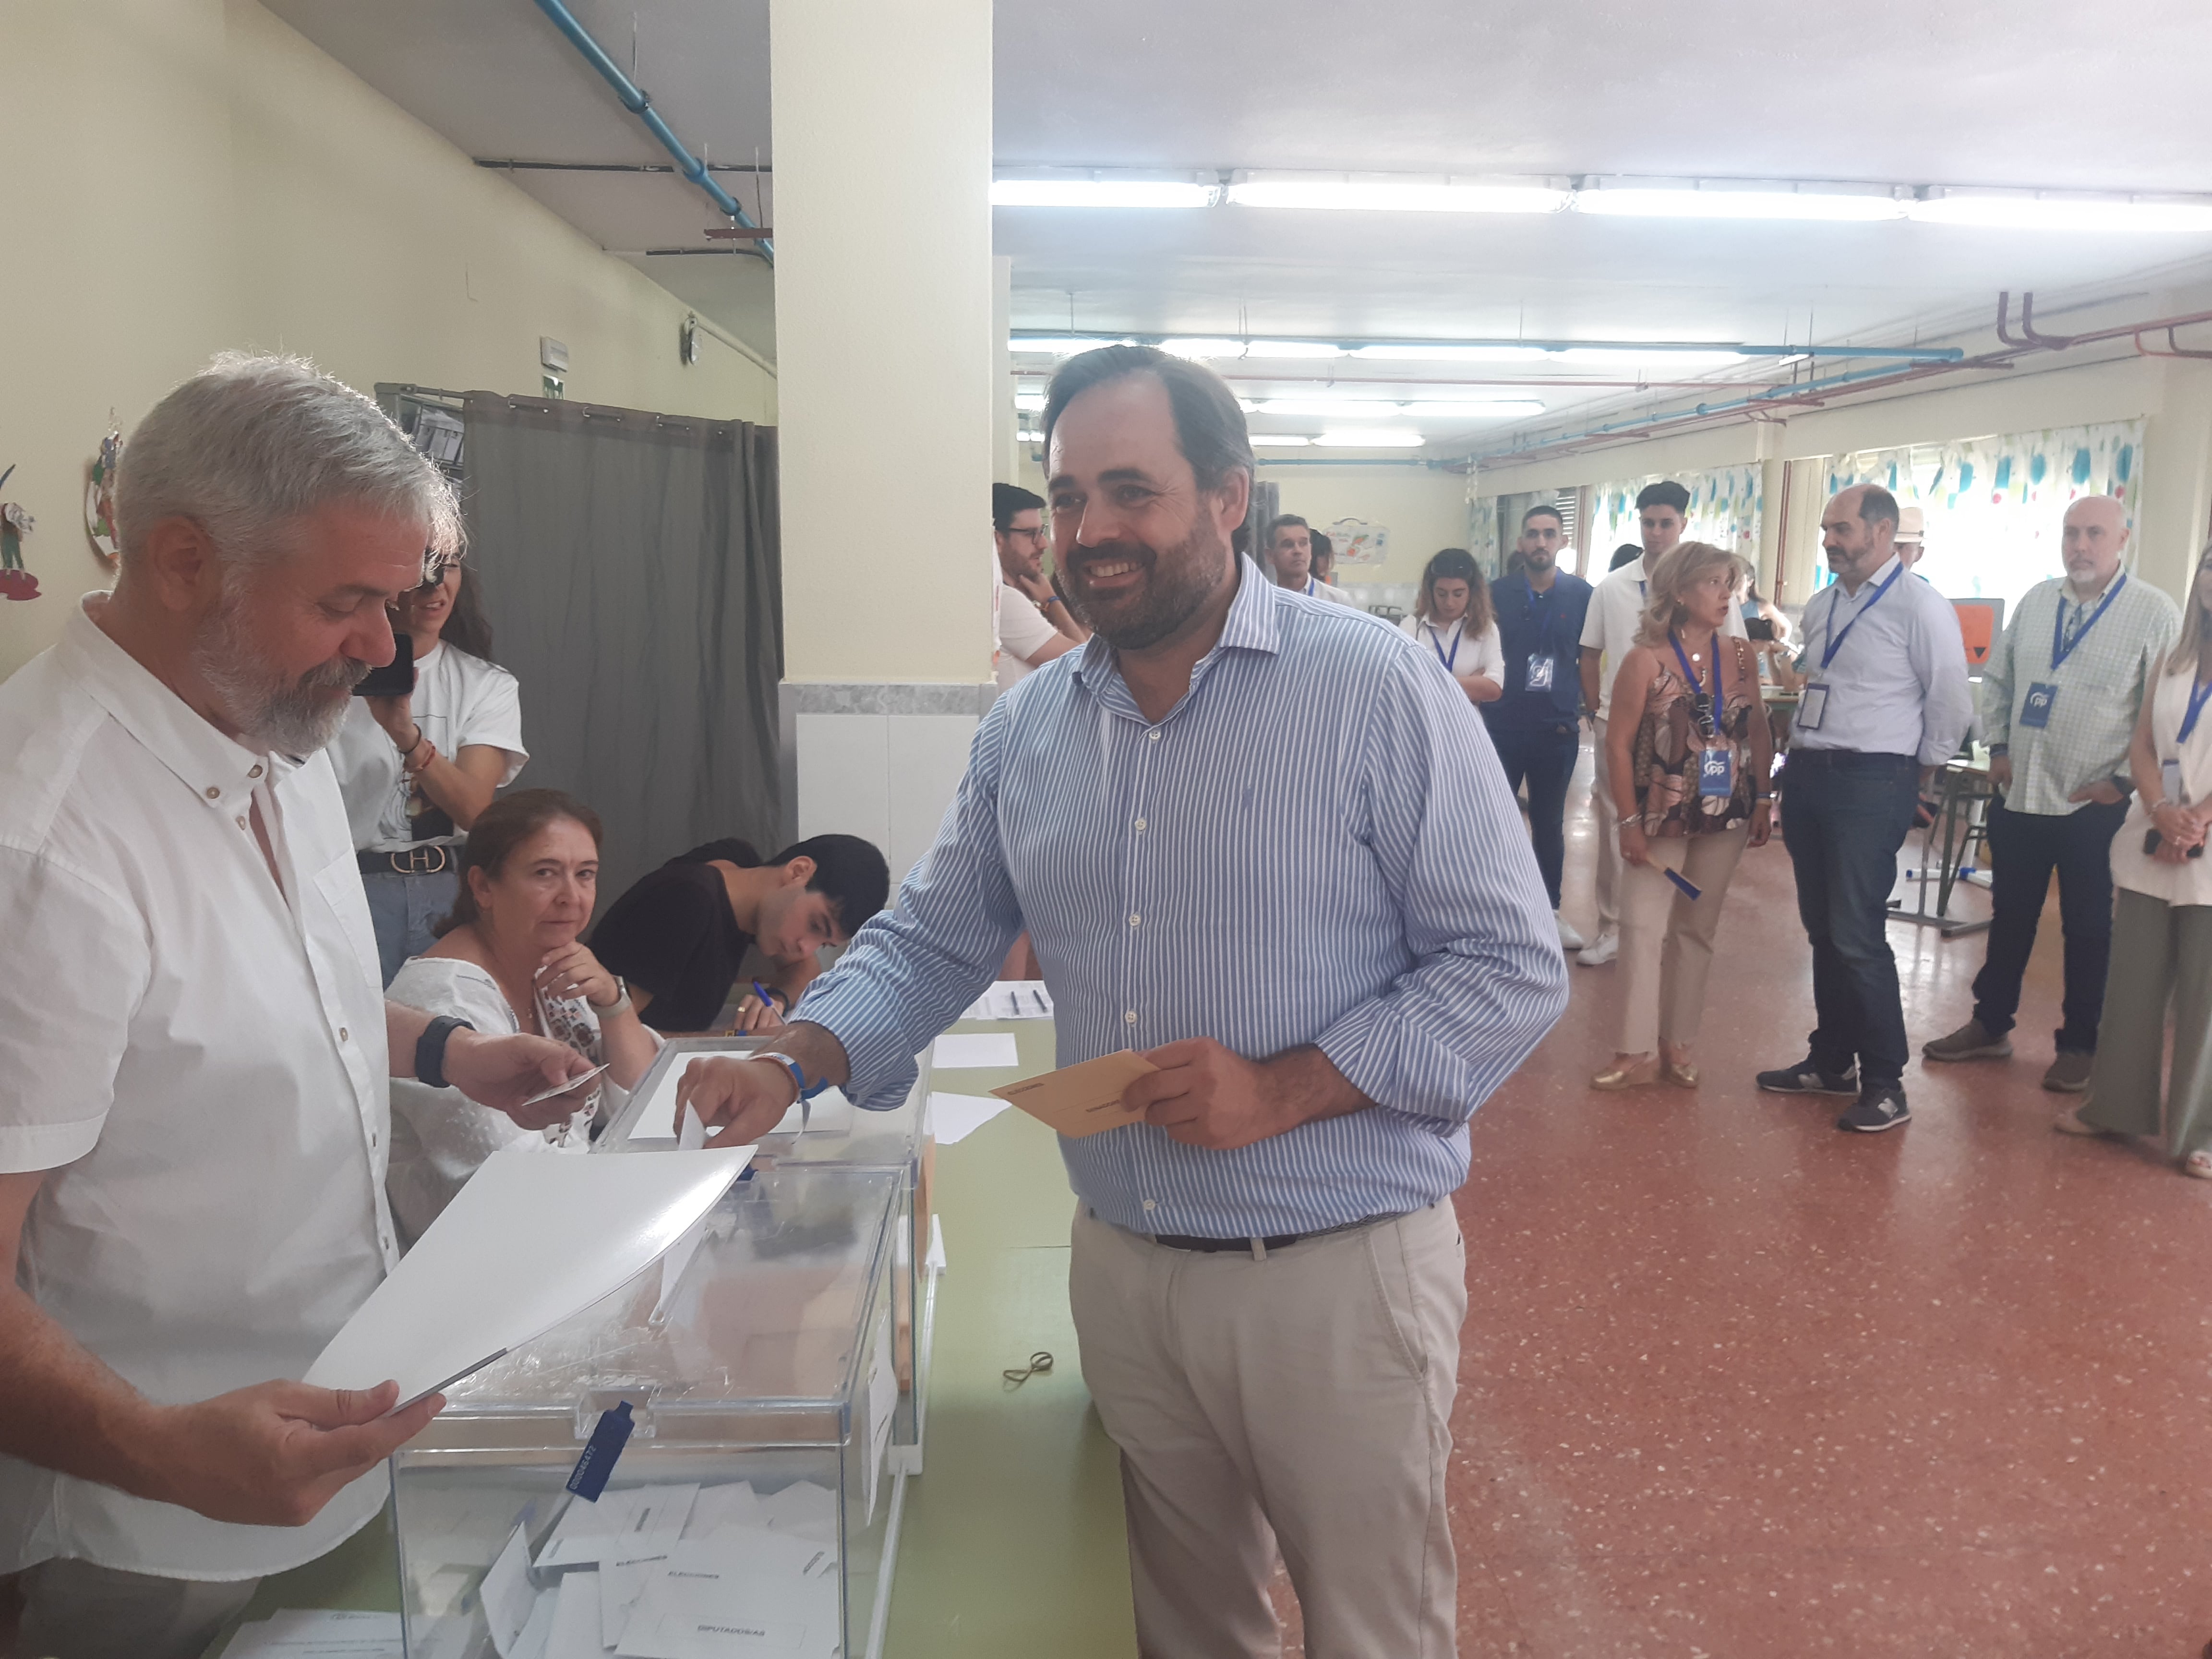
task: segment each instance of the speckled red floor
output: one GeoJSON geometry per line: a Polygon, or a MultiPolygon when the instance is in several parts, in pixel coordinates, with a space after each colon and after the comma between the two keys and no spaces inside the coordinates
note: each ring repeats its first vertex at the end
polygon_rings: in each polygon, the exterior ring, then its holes
{"type": "MultiPolygon", "coordinates": [[[[1461,1195],[1472,1284],[1456,1412],[1452,1508],[1461,1565],[1461,1654],[1565,1659],[1774,1659],[1805,1655],[2196,1657],[2212,1626],[2212,1184],[2187,1181],[2143,1151],[2052,1133],[2056,1097],[2038,1087],[2057,1017],[2059,944],[2055,906],[2042,933],[2011,1062],[1910,1068],[1911,1125],[1875,1137],[1837,1133],[1834,1103],[1758,1095],[1751,1073],[1802,1058],[1810,1020],[1809,970],[1784,849],[1748,855],[1729,896],[1701,1051],[1703,1088],[1593,1094],[1586,1079],[1610,1057],[1619,992],[1615,969],[1573,969],[1573,1006],[1540,1050],[1474,1121],[1473,1176],[1461,1195]]],[[[1893,925],[1914,1048],[1966,1018],[1983,940],[1893,925]]],[[[1567,914],[1589,931],[1592,907],[1586,817],[1571,849],[1567,914]]]]}

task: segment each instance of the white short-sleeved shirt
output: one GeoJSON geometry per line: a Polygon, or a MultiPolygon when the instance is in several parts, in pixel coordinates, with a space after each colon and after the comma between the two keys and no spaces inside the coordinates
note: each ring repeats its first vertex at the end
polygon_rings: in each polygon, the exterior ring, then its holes
{"type": "Polygon", "coordinates": [[[1050,641],[1063,637],[1027,595],[1002,580],[994,586],[994,615],[995,678],[1000,690],[1006,691],[1036,670],[1035,657],[1050,641]]]}
{"type": "Polygon", "coordinates": [[[1462,617],[1441,629],[1427,620],[1408,616],[1399,623],[1400,630],[1420,643],[1454,678],[1478,672],[1504,687],[1505,671],[1500,632],[1493,619],[1478,635],[1467,635],[1462,617]]]}
{"type": "MultiPolygon", "coordinates": [[[[618,1110],[628,1097],[606,1079],[566,1123],[543,1130],[526,1130],[499,1111],[480,1105],[453,1088],[433,1088],[409,1079],[392,1080],[392,1141],[386,1189],[403,1243],[411,1245],[490,1154],[514,1143],[575,1152],[589,1151],[593,1118],[618,1110]]],[[[478,1032],[511,1036],[524,1028],[489,969],[459,958],[427,956],[410,959],[386,992],[391,1000],[426,1012],[462,1018],[478,1032]]],[[[552,999],[549,1018],[534,1014],[532,1030],[567,1042],[596,1064],[605,1060],[597,1013],[583,998],[552,999]]]]}
{"type": "MultiPolygon", "coordinates": [[[[528,758],[522,739],[518,681],[505,669],[441,641],[416,662],[416,682],[410,707],[414,719],[440,754],[451,760],[465,746],[483,745],[502,750],[507,758],[497,787],[512,784],[528,758]]],[[[415,813],[422,809],[407,784],[398,748],[361,699],[356,700],[329,752],[337,777],[356,848],[361,850],[401,850],[415,842],[415,813]]],[[[458,842],[464,836],[452,834],[422,837],[428,841],[458,842]]]]}
{"type": "Polygon", "coordinates": [[[1310,597],[1325,599],[1358,610],[1358,604],[1346,590],[1321,580],[1310,574],[1301,591],[1310,597]]]}
{"type": "MultiPolygon", "coordinates": [[[[13,969],[0,977],[0,1170],[49,1172],[23,1229],[21,1282],[46,1313],[140,1392],[158,1403],[190,1402],[272,1378],[298,1378],[398,1258],[384,1192],[388,1133],[386,1036],[375,941],[337,785],[322,754],[299,762],[248,750],[219,732],[104,634],[91,618],[107,597],[94,594],[66,623],[62,641],[0,685],[0,929],[13,969]],[[283,878],[281,892],[250,827],[257,802],[283,878]]],[[[236,1525],[0,1457],[0,1574],[59,1556],[155,1576],[227,1580],[279,1571],[321,1555],[374,1516],[390,1490],[384,1470],[362,1476],[300,1528],[236,1525]]]]}
{"type": "MultiPolygon", "coordinates": [[[[1626,655],[1634,647],[1648,594],[1647,555],[1607,574],[1596,584],[1586,614],[1580,647],[1601,650],[1599,719],[1607,718],[1613,682],[1626,655]]],[[[1747,637],[1740,607],[1731,605],[1723,632],[1735,638],[1747,637]]]]}
{"type": "MultiPolygon", "coordinates": [[[[2114,884],[2179,906],[2212,905],[2212,853],[2176,865],[2160,862],[2143,850],[2146,835],[2154,825],[2139,793],[2112,845],[2111,865],[2114,884]]],[[[2164,769],[2168,763],[2179,763],[2179,805],[2194,805],[2212,799],[2212,708],[2204,710],[2185,745],[2178,739],[2195,679],[2192,673],[2166,674],[2162,660],[2150,684],[2153,748],[2164,769]]],[[[2175,795],[2169,781],[2166,793],[2175,795]]]]}

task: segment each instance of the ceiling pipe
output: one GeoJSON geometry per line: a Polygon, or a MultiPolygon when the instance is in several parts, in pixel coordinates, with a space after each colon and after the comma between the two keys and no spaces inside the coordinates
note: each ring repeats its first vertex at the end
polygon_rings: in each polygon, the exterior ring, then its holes
{"type": "MultiPolygon", "coordinates": [[[[1553,338],[1486,339],[1390,338],[1304,339],[1293,336],[1262,336],[1269,340],[1291,339],[1329,345],[1349,353],[1363,347],[1537,349],[1545,351],[1590,350],[1646,353],[1658,358],[1673,354],[1729,353],[1745,358],[1875,358],[1904,362],[1954,362],[1966,356],[1960,347],[1884,347],[1847,345],[1824,346],[1716,342],[1662,342],[1553,338]]],[[[1015,331],[1024,340],[1093,339],[1104,337],[1101,331],[1048,331],[1021,329],[1015,331]]],[[[1154,333],[1125,335],[1127,338],[1149,343],[1185,337],[1246,338],[1237,336],[1208,337],[1154,333]]]]}
{"type": "Polygon", "coordinates": [[[2163,350],[2144,346],[2142,336],[2151,330],[2138,330],[2134,336],[2134,346],[2138,356],[2156,358],[2212,360],[2212,350],[2190,349],[2179,347],[2176,333],[2179,323],[2164,328],[2168,349],[2163,350]]]}
{"type": "MultiPolygon", "coordinates": [[[[535,0],[539,10],[547,16],[616,93],[622,103],[641,119],[657,141],[675,159],[683,175],[708,195],[720,211],[742,228],[759,228],[741,206],[711,175],[706,165],[688,150],[651,104],[650,97],[632,82],[560,0],[535,0]]],[[[773,245],[763,240],[758,246],[762,257],[773,264],[773,245]]]]}

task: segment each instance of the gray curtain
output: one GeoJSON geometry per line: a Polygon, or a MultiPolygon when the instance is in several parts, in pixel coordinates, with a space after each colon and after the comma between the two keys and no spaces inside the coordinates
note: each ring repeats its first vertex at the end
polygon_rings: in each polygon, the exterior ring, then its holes
{"type": "Polygon", "coordinates": [[[562,788],[594,807],[605,822],[600,887],[603,908],[642,872],[705,840],[738,835],[771,854],[781,818],[776,709],[782,662],[775,428],[473,392],[465,398],[465,503],[471,538],[469,564],[478,577],[499,661],[518,677],[529,761],[516,786],[562,788]]]}

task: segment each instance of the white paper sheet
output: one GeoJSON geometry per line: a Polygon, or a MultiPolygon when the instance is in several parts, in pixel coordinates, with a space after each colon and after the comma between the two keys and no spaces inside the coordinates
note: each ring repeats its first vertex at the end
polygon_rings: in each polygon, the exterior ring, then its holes
{"type": "Polygon", "coordinates": [[[1019,1065],[1018,1045],[1012,1033],[948,1033],[936,1037],[933,1049],[933,1063],[939,1069],[1013,1068],[1019,1065]]]}
{"type": "Polygon", "coordinates": [[[684,1538],[695,1542],[728,1524],[765,1528],[769,1523],[762,1501],[747,1481],[701,1486],[684,1528],[684,1538]]]}
{"type": "Polygon", "coordinates": [[[837,1645],[838,1592],[834,1550],[805,1540],[755,1528],[727,1526],[701,1542],[683,1544],[653,1571],[638,1601],[617,1651],[624,1659],[727,1659],[757,1654],[829,1659],[837,1645]]]}
{"type": "Polygon", "coordinates": [[[495,1649],[502,1659],[526,1659],[520,1650],[523,1633],[530,1620],[538,1595],[529,1577],[530,1568],[526,1528],[517,1524],[483,1581],[479,1597],[495,1649]]]}
{"type": "Polygon", "coordinates": [[[550,1158],[506,1148],[489,1158],[324,1350],[304,1379],[323,1388],[367,1389],[396,1376],[403,1403],[441,1388],[525,1343],[616,1290],[647,1267],[708,1212],[750,1159],[752,1147],[680,1153],[550,1158]]]}
{"type": "Polygon", "coordinates": [[[999,1098],[933,1091],[930,1099],[932,1133],[939,1146],[955,1145],[1000,1114],[1011,1109],[1011,1103],[999,1098]]]}
{"type": "MultiPolygon", "coordinates": [[[[637,1127],[628,1138],[628,1144],[635,1147],[677,1146],[679,1143],[675,1127],[676,1100],[681,1080],[693,1066],[707,1060],[738,1057],[732,1054],[701,1051],[684,1055],[670,1067],[634,1121],[637,1127]]],[[[851,1132],[856,1110],[840,1091],[832,1088],[814,1097],[805,1116],[805,1132],[810,1134],[841,1134],[851,1132]]],[[[769,1133],[800,1133],[803,1116],[796,1103],[769,1133]]]]}
{"type": "Polygon", "coordinates": [[[265,1620],[242,1624],[224,1649],[224,1659],[404,1659],[400,1617],[397,1613],[297,1609],[280,1611],[265,1620]]]}
{"type": "Polygon", "coordinates": [[[837,1495],[826,1486],[800,1480],[763,1498],[762,1514],[770,1528],[835,1547],[837,1540],[837,1495]]]}
{"type": "Polygon", "coordinates": [[[600,1575],[596,1570],[581,1570],[563,1574],[558,1587],[552,1622],[542,1659],[603,1659],[609,1650],[603,1641],[599,1589],[600,1575]]]}
{"type": "Polygon", "coordinates": [[[1051,1018],[1055,1011],[1050,994],[1043,981],[1000,981],[994,983],[964,1013],[963,1018],[981,1020],[1051,1018]]]}
{"type": "Polygon", "coordinates": [[[660,1554],[681,1538],[700,1489],[696,1484],[673,1484],[605,1491],[596,1504],[573,1497],[539,1553],[537,1565],[540,1571],[596,1564],[612,1555],[660,1554]]]}
{"type": "Polygon", "coordinates": [[[870,1442],[866,1455],[866,1525],[873,1522],[880,1480],[893,1427],[898,1393],[892,1352],[890,1310],[887,1307],[881,1312],[872,1346],[867,1388],[870,1442]]]}

